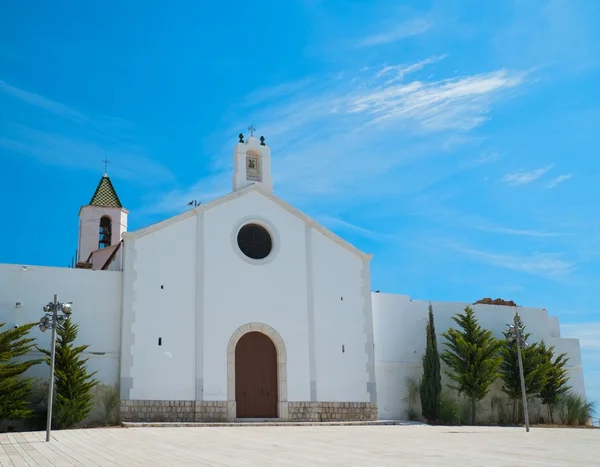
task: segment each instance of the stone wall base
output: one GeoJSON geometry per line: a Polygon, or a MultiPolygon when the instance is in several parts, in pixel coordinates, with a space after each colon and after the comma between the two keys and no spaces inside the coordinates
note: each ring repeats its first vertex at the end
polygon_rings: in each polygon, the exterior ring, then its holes
{"type": "MultiPolygon", "coordinates": [[[[228,405],[235,407],[235,402],[219,401],[165,401],[143,400],[121,400],[120,415],[122,422],[223,422],[234,420],[230,413],[228,417],[228,405]]],[[[377,404],[362,402],[305,402],[297,401],[287,403],[287,414],[281,412],[279,420],[316,422],[323,421],[370,421],[378,419],[377,404]]]]}
{"type": "Polygon", "coordinates": [[[227,401],[166,401],[144,400],[121,400],[120,415],[121,421],[128,422],[200,422],[207,421],[216,422],[228,420],[227,413],[227,401]]]}
{"type": "Polygon", "coordinates": [[[289,421],[370,421],[378,419],[378,413],[377,404],[364,402],[288,402],[289,421]]]}

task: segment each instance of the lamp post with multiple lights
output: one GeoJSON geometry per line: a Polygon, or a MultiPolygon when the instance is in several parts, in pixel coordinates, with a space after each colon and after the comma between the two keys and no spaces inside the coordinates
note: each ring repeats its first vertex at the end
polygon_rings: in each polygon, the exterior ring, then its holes
{"type": "Polygon", "coordinates": [[[50,302],[42,307],[45,314],[41,319],[39,325],[40,330],[44,332],[49,329],[52,329],[51,346],[51,357],[49,386],[48,403],[47,423],[46,432],[46,442],[50,442],[50,438],[52,415],[53,394],[54,386],[55,355],[56,349],[56,330],[57,326],[63,324],[68,319],[72,312],[72,307],[71,303],[59,303],[56,293],[52,302],[50,302]],[[60,311],[64,314],[59,314],[60,311]]]}
{"type": "Polygon", "coordinates": [[[507,324],[508,328],[508,339],[516,341],[518,361],[521,388],[523,403],[524,420],[526,428],[526,432],[530,432],[526,393],[524,375],[521,351],[521,345],[526,346],[528,345],[522,333],[523,329],[518,326],[517,316],[515,313],[514,324],[507,324]]]}

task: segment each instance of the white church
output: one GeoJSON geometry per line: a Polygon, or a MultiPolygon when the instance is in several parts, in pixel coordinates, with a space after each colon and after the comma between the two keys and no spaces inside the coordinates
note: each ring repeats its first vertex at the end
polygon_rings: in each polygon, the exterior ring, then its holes
{"type": "MultiPolygon", "coordinates": [[[[40,320],[43,306],[57,293],[60,301],[73,303],[73,319],[80,325],[79,342],[88,345],[88,366],[103,383],[120,386],[122,421],[229,421],[247,419],[275,419],[293,421],[403,419],[407,418],[406,379],[420,377],[425,346],[425,327],[429,302],[402,295],[371,292],[370,255],[361,251],[272,193],[271,153],[263,138],[241,136],[234,149],[233,187],[230,194],[134,232],[127,231],[128,211],[124,208],[109,177],[104,173],[89,204],[79,210],[79,245],[75,268],[0,264],[0,320],[12,326],[40,320]]],[[[585,395],[579,340],[561,337],[558,320],[544,309],[460,303],[432,302],[438,334],[452,326],[451,316],[472,305],[481,324],[499,337],[518,310],[535,342],[542,340],[569,356],[570,385],[580,394],[585,395]]],[[[40,346],[48,345],[50,336],[34,330],[40,346]]],[[[35,375],[47,378],[48,368],[40,364],[32,370],[35,375]]]]}

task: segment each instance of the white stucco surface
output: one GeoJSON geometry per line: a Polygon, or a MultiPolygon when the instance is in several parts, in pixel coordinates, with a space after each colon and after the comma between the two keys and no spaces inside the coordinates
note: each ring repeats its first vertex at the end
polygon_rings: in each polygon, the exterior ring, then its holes
{"type": "Polygon", "coordinates": [[[258,189],[248,189],[217,205],[198,208],[177,221],[145,231],[125,235],[124,261],[125,287],[132,290],[124,294],[124,323],[131,322],[131,333],[124,329],[123,352],[132,356],[131,364],[122,366],[123,387],[131,385],[131,390],[122,396],[134,400],[191,400],[228,401],[227,347],[234,331],[248,323],[263,323],[277,332],[283,340],[287,353],[285,391],[279,397],[291,401],[369,401],[367,340],[373,340],[365,326],[365,311],[370,312],[370,291],[363,287],[365,258],[314,229],[309,222],[258,189]],[[250,260],[240,251],[236,241],[239,228],[250,222],[264,226],[273,237],[273,252],[263,260],[250,260]]]}
{"type": "MultiPolygon", "coordinates": [[[[411,300],[408,296],[373,292],[372,297],[376,345],[375,349],[376,370],[378,389],[378,410],[381,419],[403,419],[407,418],[406,387],[406,378],[419,378],[422,373],[422,357],[425,351],[425,330],[428,317],[429,301],[411,300]]],[[[531,334],[528,342],[538,342],[542,340],[548,345],[555,346],[556,354],[566,352],[569,358],[567,365],[570,379],[569,384],[574,392],[585,395],[579,340],[560,338],[558,319],[549,315],[543,308],[516,307],[462,303],[458,302],[431,302],[433,307],[439,352],[444,352],[444,339],[441,334],[451,327],[457,327],[451,317],[462,312],[467,305],[473,309],[481,326],[492,331],[497,338],[503,338],[502,331],[506,330],[506,323],[512,323],[515,312],[519,313],[526,327],[526,332],[531,334]]]]}
{"type": "MultiPolygon", "coordinates": [[[[44,314],[42,307],[52,300],[55,293],[61,302],[73,302],[72,318],[79,326],[79,332],[76,343],[80,345],[90,345],[84,355],[89,358],[88,367],[91,371],[98,371],[97,379],[108,384],[118,383],[120,342],[121,308],[121,272],[4,264],[0,264],[0,322],[7,322],[3,330],[13,326],[39,321],[44,314]],[[20,301],[20,307],[15,306],[20,301]]],[[[37,327],[32,329],[31,336],[36,338],[39,346],[49,348],[51,334],[49,330],[43,333],[37,327]]],[[[43,378],[48,378],[48,367],[45,363],[32,367],[28,374],[43,378]]]]}

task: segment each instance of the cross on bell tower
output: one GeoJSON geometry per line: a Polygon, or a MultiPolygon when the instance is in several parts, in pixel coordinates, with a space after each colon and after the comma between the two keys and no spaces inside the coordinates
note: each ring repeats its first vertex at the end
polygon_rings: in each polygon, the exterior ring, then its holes
{"type": "Polygon", "coordinates": [[[248,128],[249,132],[250,130],[251,136],[252,138],[254,135],[255,130],[256,132],[256,128],[252,125],[251,124],[248,128]]]}
{"type": "Polygon", "coordinates": [[[109,163],[109,161],[106,156],[104,160],[103,159],[104,167],[104,172],[106,175],[107,171],[107,167],[109,163]]]}

